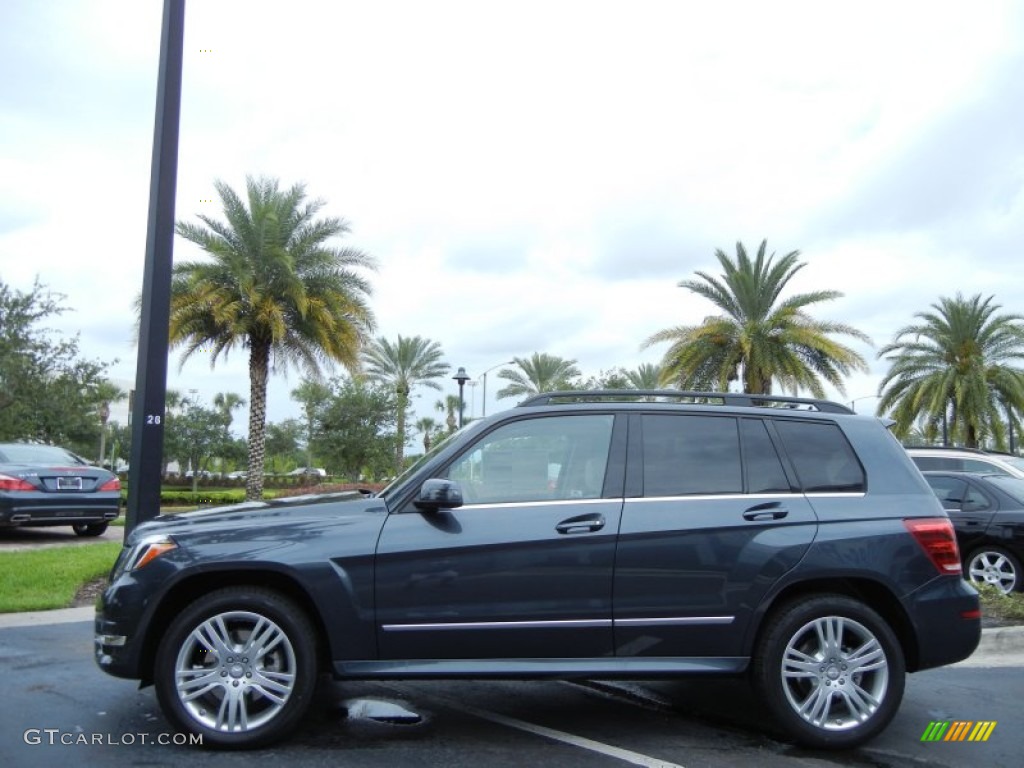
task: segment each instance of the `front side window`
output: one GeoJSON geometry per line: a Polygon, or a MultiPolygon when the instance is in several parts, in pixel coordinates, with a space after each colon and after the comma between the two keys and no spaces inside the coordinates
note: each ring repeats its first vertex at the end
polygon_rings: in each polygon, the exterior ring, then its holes
{"type": "Polygon", "coordinates": [[[525,419],[504,424],[483,437],[449,466],[445,476],[461,484],[466,504],[506,503],[601,498],[614,420],[611,414],[580,414],[525,419]]]}
{"type": "Polygon", "coordinates": [[[865,492],[866,482],[864,472],[852,449],[837,424],[811,421],[780,420],[776,420],[776,426],[795,469],[804,492],[865,492]]]}
{"type": "Polygon", "coordinates": [[[643,457],[644,497],[742,493],[742,477],[739,436],[736,418],[727,417],[699,416],[667,414],[646,414],[643,418],[643,457]]]}

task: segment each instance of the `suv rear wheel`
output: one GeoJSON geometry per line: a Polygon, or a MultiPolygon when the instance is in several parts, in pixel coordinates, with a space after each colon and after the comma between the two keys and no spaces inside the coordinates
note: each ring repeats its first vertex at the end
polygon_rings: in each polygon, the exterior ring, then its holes
{"type": "Polygon", "coordinates": [[[864,742],[882,730],[892,719],[902,698],[905,680],[905,663],[900,645],[888,624],[874,611],[859,601],[840,595],[821,595],[785,605],[770,619],[756,651],[753,668],[754,683],[780,725],[797,743],[816,748],[849,748],[864,742]]]}
{"type": "Polygon", "coordinates": [[[154,681],[161,708],[180,730],[202,735],[204,745],[223,748],[250,748],[265,745],[286,736],[309,707],[316,681],[317,666],[314,630],[305,614],[294,602],[275,592],[261,588],[234,587],[217,590],[195,601],[173,620],[159,646],[155,660],[154,681]]]}

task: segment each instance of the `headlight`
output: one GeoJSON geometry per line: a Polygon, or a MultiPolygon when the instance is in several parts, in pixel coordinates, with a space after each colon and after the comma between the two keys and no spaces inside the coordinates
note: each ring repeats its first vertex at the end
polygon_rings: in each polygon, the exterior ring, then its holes
{"type": "Polygon", "coordinates": [[[112,580],[116,578],[123,573],[137,570],[144,567],[155,559],[177,548],[176,543],[168,535],[154,534],[143,538],[135,544],[127,554],[123,554],[116,565],[112,576],[112,580]]]}

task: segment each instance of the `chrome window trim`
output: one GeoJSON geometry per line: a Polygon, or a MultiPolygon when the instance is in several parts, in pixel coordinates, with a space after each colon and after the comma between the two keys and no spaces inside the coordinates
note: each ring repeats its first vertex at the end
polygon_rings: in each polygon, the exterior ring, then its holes
{"type": "Polygon", "coordinates": [[[642,502],[675,501],[745,500],[768,499],[812,498],[862,498],[866,496],[866,492],[810,492],[804,493],[795,492],[781,494],[777,493],[757,494],[703,494],[663,496],[628,497],[624,500],[628,503],[642,502]]]}
{"type": "Polygon", "coordinates": [[[515,508],[551,506],[579,505],[622,502],[622,497],[615,497],[611,498],[567,499],[559,499],[517,502],[482,502],[476,503],[466,502],[458,509],[510,508],[515,508]]]}
{"type": "Polygon", "coordinates": [[[770,493],[748,494],[737,493],[719,494],[703,494],[660,496],[631,497],[626,499],[627,502],[678,501],[689,500],[705,501],[710,500],[740,500],[801,498],[805,495],[796,491],[788,493],[770,493]]]}

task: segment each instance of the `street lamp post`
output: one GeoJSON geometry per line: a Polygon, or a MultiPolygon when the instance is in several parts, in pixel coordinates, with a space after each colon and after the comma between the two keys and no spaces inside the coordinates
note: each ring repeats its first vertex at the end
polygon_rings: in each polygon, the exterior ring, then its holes
{"type": "Polygon", "coordinates": [[[506,365],[510,365],[514,364],[514,361],[506,361],[493,366],[484,371],[481,376],[482,382],[482,417],[486,416],[486,410],[487,374],[495,369],[506,365]]]}
{"type": "Polygon", "coordinates": [[[855,403],[861,400],[866,399],[879,398],[879,395],[865,395],[867,396],[862,396],[852,399],[849,403],[850,408],[856,413],[855,403]]]}
{"type": "Polygon", "coordinates": [[[463,427],[464,415],[464,388],[465,384],[470,378],[467,374],[464,367],[460,367],[453,379],[457,381],[459,385],[459,427],[463,427]]]}

